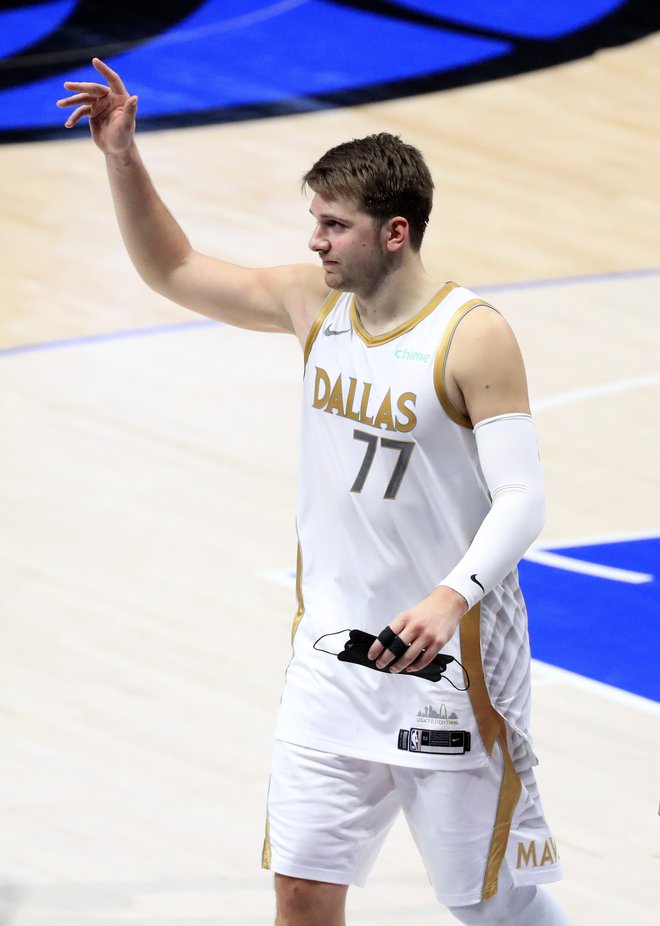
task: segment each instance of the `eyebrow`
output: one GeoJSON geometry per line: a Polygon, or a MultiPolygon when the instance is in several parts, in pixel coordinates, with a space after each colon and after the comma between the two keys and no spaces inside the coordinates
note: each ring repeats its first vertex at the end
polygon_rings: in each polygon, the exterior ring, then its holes
{"type": "Polygon", "coordinates": [[[339,221],[347,224],[351,221],[349,218],[338,213],[331,213],[323,212],[316,216],[314,214],[310,206],[309,212],[311,216],[317,219],[330,219],[339,221]]]}

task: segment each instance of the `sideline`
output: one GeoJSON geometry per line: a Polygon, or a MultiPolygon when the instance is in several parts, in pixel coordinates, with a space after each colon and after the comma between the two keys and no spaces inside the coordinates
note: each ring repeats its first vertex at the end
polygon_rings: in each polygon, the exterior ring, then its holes
{"type": "MultiPolygon", "coordinates": [[[[188,322],[173,323],[134,329],[123,329],[118,331],[24,345],[0,349],[0,358],[33,352],[62,349],[130,338],[155,336],[223,324],[214,320],[202,318],[188,322]]],[[[555,279],[542,279],[491,285],[481,284],[474,287],[483,293],[550,288],[584,284],[660,276],[660,268],[648,268],[639,270],[615,271],[593,275],[560,277],[555,279]]],[[[577,392],[549,398],[536,403],[536,410],[540,410],[591,396],[591,392],[583,396],[577,392]]],[[[632,389],[648,378],[660,382],[660,374],[656,377],[647,377],[593,387],[599,391],[622,391],[621,383],[629,382],[632,389]]]]}

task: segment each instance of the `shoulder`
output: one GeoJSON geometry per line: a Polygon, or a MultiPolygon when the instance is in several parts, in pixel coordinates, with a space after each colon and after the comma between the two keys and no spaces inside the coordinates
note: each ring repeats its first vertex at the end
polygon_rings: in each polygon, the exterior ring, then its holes
{"type": "Polygon", "coordinates": [[[493,363],[506,362],[514,355],[519,355],[519,349],[516,337],[508,321],[499,311],[487,303],[479,302],[462,317],[456,328],[452,343],[453,364],[476,363],[488,358],[493,363]]]}
{"type": "Polygon", "coordinates": [[[480,304],[467,313],[457,326],[447,358],[446,376],[448,392],[453,403],[463,412],[467,412],[473,424],[484,418],[515,411],[529,412],[527,385],[523,359],[515,334],[506,319],[495,309],[485,304],[480,304]]]}

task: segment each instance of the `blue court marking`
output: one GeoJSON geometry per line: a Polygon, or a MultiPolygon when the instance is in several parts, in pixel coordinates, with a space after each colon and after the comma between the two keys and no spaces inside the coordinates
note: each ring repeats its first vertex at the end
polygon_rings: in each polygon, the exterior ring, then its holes
{"type": "Polygon", "coordinates": [[[57,2],[40,3],[30,6],[0,11],[0,59],[8,57],[37,42],[57,29],[67,18],[76,7],[78,0],[57,0],[57,2]]]}
{"type": "Polygon", "coordinates": [[[535,280],[496,284],[476,284],[469,288],[477,290],[486,290],[490,292],[558,288],[577,285],[612,282],[619,280],[630,280],[652,278],[660,275],[660,268],[645,268],[636,270],[612,271],[604,273],[569,276],[554,278],[542,278],[535,280]]]}
{"type": "MultiPolygon", "coordinates": [[[[0,357],[73,347],[100,342],[164,334],[222,324],[213,320],[203,319],[188,322],[174,323],[134,329],[126,329],[98,334],[15,346],[7,348],[0,348],[0,357]]],[[[549,288],[580,284],[594,283],[659,276],[660,267],[639,270],[627,271],[614,271],[606,273],[564,277],[553,279],[542,279],[490,285],[480,284],[468,288],[492,292],[498,292],[541,288],[549,288]]]]}
{"type": "Polygon", "coordinates": [[[520,580],[528,606],[532,656],[542,661],[656,701],[660,701],[660,536],[599,542],[586,545],[543,548],[583,564],[594,564],[651,576],[650,581],[630,582],[570,571],[524,560],[520,564],[520,580]]]}
{"type": "MultiPolygon", "coordinates": [[[[660,559],[660,536],[544,547],[542,552],[552,552],[563,558],[562,567],[525,559],[520,564],[521,582],[528,606],[533,658],[656,701],[660,701],[660,674],[657,655],[660,651],[660,585],[658,579],[660,559]],[[610,579],[590,572],[612,573],[610,579]]],[[[0,349],[0,358],[43,351],[77,347],[118,340],[161,335],[217,326],[222,323],[207,319],[196,320],[0,349]]],[[[614,273],[582,278],[570,278],[572,282],[607,280],[622,275],[614,273]]],[[[507,285],[517,288],[545,285],[539,281],[507,285]]],[[[632,271],[632,275],[658,275],[657,270],[632,271]]],[[[549,280],[547,285],[561,285],[565,280],[549,280]]]]}
{"type": "Polygon", "coordinates": [[[196,32],[194,47],[194,70],[177,86],[172,83],[172,54],[190,55],[190,41],[174,42],[176,35],[155,40],[146,47],[114,59],[118,69],[130,79],[135,93],[142,94],[141,103],[144,116],[201,111],[217,106],[225,108],[262,103],[272,104],[300,96],[312,97],[384,81],[399,81],[436,70],[440,59],[449,70],[506,53],[510,48],[509,42],[463,35],[374,17],[369,14],[313,0],[284,10],[275,16],[246,24],[245,6],[258,8],[263,4],[213,0],[186,21],[185,28],[196,32]],[[237,25],[223,32],[212,28],[222,20],[233,16],[237,25]]]}
{"type": "Polygon", "coordinates": [[[0,15],[0,139],[7,141],[44,137],[75,137],[83,128],[68,132],[62,127],[66,115],[53,104],[63,95],[63,79],[98,79],[88,63],[93,55],[101,56],[120,71],[130,90],[140,96],[139,117],[142,128],[209,123],[294,113],[414,95],[508,76],[584,57],[601,48],[633,41],[660,27],[660,10],[646,8],[642,0],[560,0],[540,5],[537,0],[333,0],[166,0],[146,10],[125,1],[111,7],[82,1],[72,3],[18,4],[0,15]]]}
{"type": "MultiPolygon", "coordinates": [[[[144,46],[109,58],[108,63],[121,74],[130,91],[138,95],[140,118],[262,104],[273,105],[293,98],[337,92],[384,81],[398,81],[435,71],[440,61],[449,70],[506,53],[511,48],[507,42],[458,34],[379,18],[314,0],[291,7],[285,4],[273,17],[251,19],[245,14],[263,7],[261,0],[229,1],[211,0],[175,29],[157,37],[144,46]]],[[[13,129],[62,124],[63,111],[54,109],[54,101],[64,95],[60,76],[0,92],[0,111],[11,112],[13,129]]],[[[70,68],[71,80],[99,80],[98,74],[90,67],[70,68]]]]}
{"type": "Polygon", "coordinates": [[[623,5],[623,0],[616,2],[604,2],[600,0],[583,0],[578,4],[564,2],[542,3],[530,3],[525,0],[509,0],[497,3],[486,3],[482,0],[461,0],[458,4],[452,0],[403,0],[401,6],[434,14],[439,17],[447,17],[465,25],[496,30],[512,35],[530,38],[552,38],[576,31],[599,20],[604,15],[623,5]]]}
{"type": "Polygon", "coordinates": [[[210,319],[203,319],[187,322],[175,323],[131,329],[127,329],[86,336],[16,346],[0,349],[0,358],[22,354],[48,351],[112,341],[182,332],[182,331],[220,325],[220,323],[210,319]]]}

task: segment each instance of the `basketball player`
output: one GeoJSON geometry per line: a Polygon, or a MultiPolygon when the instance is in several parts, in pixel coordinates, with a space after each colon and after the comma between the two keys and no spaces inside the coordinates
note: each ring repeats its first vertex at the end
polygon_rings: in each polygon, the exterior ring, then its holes
{"type": "Polygon", "coordinates": [[[104,153],[121,234],[137,270],[153,289],[184,306],[238,327],[295,334],[304,350],[303,425],[296,618],[292,654],[276,730],[263,865],[275,873],[278,926],[342,926],[348,884],[363,884],[396,815],[403,809],[438,898],[461,923],[489,926],[567,926],[565,914],[540,884],[561,878],[557,850],[538,797],[529,731],[529,643],[516,565],[543,525],[544,499],[539,459],[521,355],[509,326],[499,313],[461,286],[430,280],[419,253],[432,204],[433,182],[419,151],[386,133],[339,145],[320,158],[303,180],[313,194],[311,248],[322,264],[250,270],[198,254],[158,197],[133,142],[137,102],[110,67],[95,58],[94,66],[107,83],[68,82],[69,127],[88,116],[94,141],[104,153]]]}

